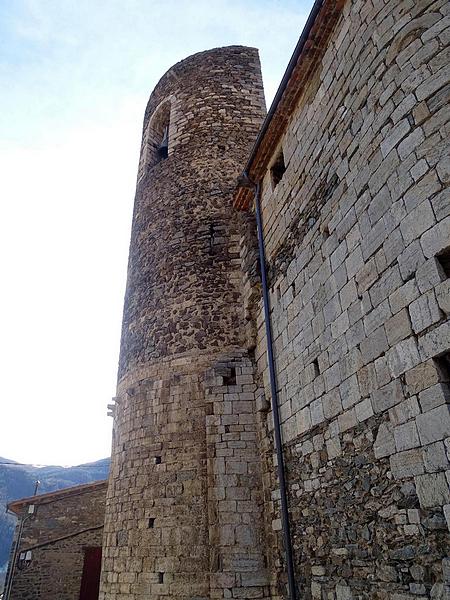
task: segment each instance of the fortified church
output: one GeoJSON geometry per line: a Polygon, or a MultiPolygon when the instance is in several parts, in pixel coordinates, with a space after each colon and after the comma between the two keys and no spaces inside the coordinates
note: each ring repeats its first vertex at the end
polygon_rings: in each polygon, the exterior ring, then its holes
{"type": "Polygon", "coordinates": [[[174,65],[161,79],[151,95],[145,113],[132,228],[114,421],[112,464],[106,499],[99,600],[319,599],[440,600],[449,597],[450,453],[450,241],[448,69],[449,5],[446,0],[316,0],[271,107],[266,114],[258,51],[237,45],[203,52],[174,65]]]}

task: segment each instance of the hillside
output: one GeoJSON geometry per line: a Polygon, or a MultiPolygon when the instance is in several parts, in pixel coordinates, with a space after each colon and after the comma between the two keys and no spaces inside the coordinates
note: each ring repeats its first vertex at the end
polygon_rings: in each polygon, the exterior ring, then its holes
{"type": "Polygon", "coordinates": [[[107,478],[109,469],[110,459],[104,459],[91,463],[70,467],[53,466],[39,467],[19,464],[11,460],[0,457],[0,581],[1,579],[1,572],[6,570],[16,518],[6,513],[6,505],[13,500],[33,495],[36,480],[40,480],[39,493],[44,493],[60,489],[107,478]]]}

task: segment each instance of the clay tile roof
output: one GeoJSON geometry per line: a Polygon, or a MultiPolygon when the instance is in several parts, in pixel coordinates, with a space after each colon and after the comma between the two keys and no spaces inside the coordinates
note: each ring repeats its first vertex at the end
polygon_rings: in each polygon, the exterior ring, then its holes
{"type": "Polygon", "coordinates": [[[47,493],[15,500],[11,502],[7,505],[7,509],[12,512],[19,514],[26,505],[34,505],[48,503],[69,496],[90,492],[103,487],[106,489],[108,480],[103,480],[61,489],[47,493]]]}
{"type": "MultiPolygon", "coordinates": [[[[341,14],[346,0],[316,0],[304,28],[279,87],[256,141],[244,172],[254,182],[260,181],[265,173],[271,158],[282,136],[286,129],[290,118],[300,98],[312,76],[316,71],[326,50],[332,32],[341,14]]],[[[247,210],[253,198],[253,189],[246,187],[239,187],[235,193],[234,202],[235,209],[247,210]]]]}

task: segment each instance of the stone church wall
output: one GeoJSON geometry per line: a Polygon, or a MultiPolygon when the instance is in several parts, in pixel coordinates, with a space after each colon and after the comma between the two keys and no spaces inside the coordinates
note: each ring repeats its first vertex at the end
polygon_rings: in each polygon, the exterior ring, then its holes
{"type": "MultiPolygon", "coordinates": [[[[274,341],[296,569],[302,597],[326,600],[443,598],[449,592],[448,529],[450,521],[449,465],[450,331],[450,218],[448,138],[448,72],[449,4],[443,0],[348,1],[324,54],[320,70],[312,74],[272,162],[283,152],[286,171],[276,186],[269,169],[263,181],[262,208],[271,298],[274,341]]],[[[272,419],[260,412],[261,449],[265,459],[266,511],[272,518],[272,535],[280,535],[279,498],[274,479],[271,437],[272,419]]],[[[257,333],[256,357],[260,381],[269,397],[262,308],[249,274],[246,287],[248,311],[256,313],[257,333]]],[[[245,238],[242,256],[250,252],[245,238]]]]}

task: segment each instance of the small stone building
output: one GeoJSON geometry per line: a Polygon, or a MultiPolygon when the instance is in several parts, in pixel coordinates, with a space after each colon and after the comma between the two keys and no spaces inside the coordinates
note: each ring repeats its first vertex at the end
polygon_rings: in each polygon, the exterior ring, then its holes
{"type": "Polygon", "coordinates": [[[9,600],[97,600],[101,562],[101,551],[107,482],[100,481],[14,501],[8,505],[8,510],[15,513],[18,518],[5,588],[5,597],[9,600]]]}

